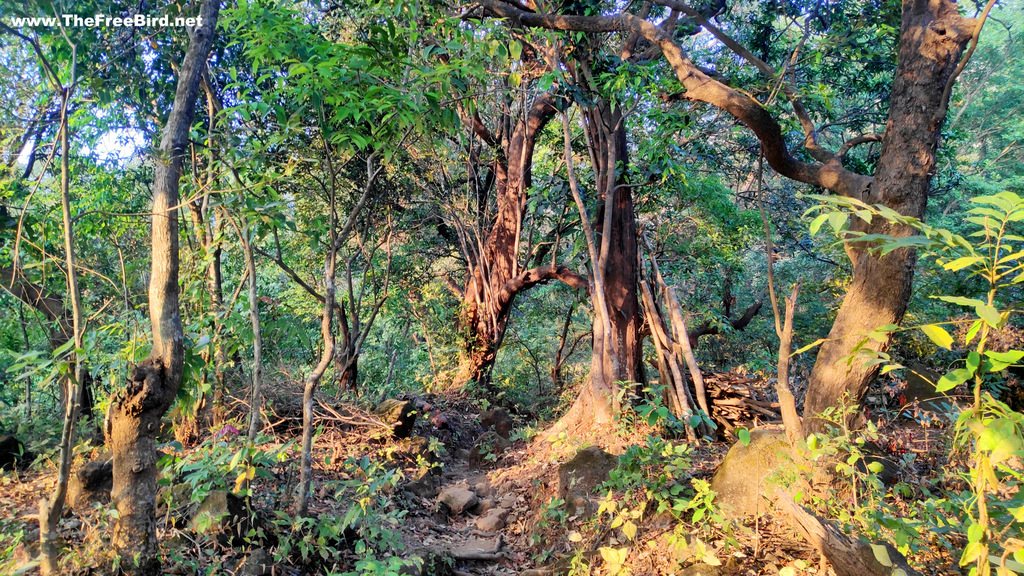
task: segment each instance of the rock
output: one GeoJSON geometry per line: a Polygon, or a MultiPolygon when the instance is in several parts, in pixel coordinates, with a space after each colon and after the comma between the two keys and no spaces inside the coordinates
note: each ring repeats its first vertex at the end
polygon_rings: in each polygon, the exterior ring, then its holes
{"type": "Polygon", "coordinates": [[[492,430],[506,440],[510,438],[512,427],[512,420],[505,410],[499,408],[497,409],[488,410],[480,414],[480,422],[484,430],[492,430]]]}
{"type": "Polygon", "coordinates": [[[393,434],[398,438],[407,438],[411,434],[416,420],[417,414],[414,403],[406,400],[388,399],[382,402],[373,410],[373,414],[380,418],[384,423],[392,426],[393,434]]]}
{"type": "Polygon", "coordinates": [[[593,503],[590,498],[585,497],[581,495],[577,495],[569,504],[568,508],[570,515],[582,518],[586,518],[592,515],[595,510],[593,503]]]}
{"type": "Polygon", "coordinates": [[[0,437],[0,470],[9,470],[26,465],[31,459],[30,455],[21,441],[8,433],[0,437]]]}
{"type": "Polygon", "coordinates": [[[733,445],[715,473],[711,483],[711,488],[717,495],[714,501],[728,514],[735,517],[740,517],[764,513],[767,508],[765,494],[774,494],[774,489],[766,485],[766,479],[779,465],[790,461],[790,446],[783,432],[756,430],[751,432],[750,442],[745,447],[741,442],[733,445]]]}
{"type": "Polygon", "coordinates": [[[438,495],[439,480],[436,474],[433,473],[433,468],[428,469],[420,469],[413,475],[411,480],[403,486],[404,490],[420,498],[429,499],[433,498],[438,495]]]}
{"type": "Polygon", "coordinates": [[[470,508],[476,505],[478,501],[476,494],[465,485],[455,485],[444,488],[439,495],[437,499],[439,509],[443,510],[450,516],[457,516],[462,514],[470,508]]]}
{"type": "Polygon", "coordinates": [[[573,459],[559,466],[558,473],[559,482],[558,487],[558,497],[569,504],[569,516],[578,515],[576,500],[580,498],[587,499],[599,485],[608,480],[610,472],[618,466],[618,458],[606,452],[599,447],[593,446],[579,451],[573,459]]]}
{"type": "Polygon", "coordinates": [[[935,383],[941,378],[940,374],[919,363],[912,363],[906,373],[906,388],[903,394],[908,404],[917,401],[920,408],[931,412],[944,413],[949,410],[950,401],[946,393],[936,391],[935,383]]]}
{"type": "Polygon", "coordinates": [[[490,510],[485,514],[477,519],[476,524],[478,529],[485,532],[497,532],[501,530],[505,527],[508,514],[508,510],[499,508],[495,508],[490,510]]]}
{"type": "Polygon", "coordinates": [[[513,493],[506,493],[498,499],[498,503],[501,507],[509,509],[516,507],[519,502],[517,496],[513,493]]]}
{"type": "Polygon", "coordinates": [[[458,560],[474,560],[491,561],[496,559],[496,555],[501,551],[503,544],[500,536],[496,539],[472,538],[461,544],[452,547],[450,551],[450,556],[458,560]]]}
{"type": "Polygon", "coordinates": [[[478,482],[474,485],[474,490],[477,495],[482,498],[489,498],[492,494],[492,488],[489,482],[488,483],[486,480],[478,482]]]}
{"type": "Polygon", "coordinates": [[[228,543],[239,544],[251,525],[251,520],[246,513],[244,502],[241,498],[226,490],[216,490],[209,493],[193,514],[189,529],[199,533],[206,533],[215,535],[224,545],[228,543]]]}
{"type": "Polygon", "coordinates": [[[509,441],[493,431],[485,432],[477,439],[469,453],[469,462],[475,465],[483,465],[497,460],[511,445],[509,441]]]}
{"type": "Polygon", "coordinates": [[[69,480],[67,498],[67,502],[72,509],[81,510],[91,507],[94,502],[104,504],[109,502],[112,488],[112,480],[113,468],[112,455],[108,453],[100,456],[95,459],[85,463],[74,472],[69,480]]]}
{"type": "Polygon", "coordinates": [[[270,576],[273,572],[273,563],[266,551],[261,548],[257,548],[252,551],[249,556],[242,561],[234,573],[238,576],[270,576]]]}
{"type": "Polygon", "coordinates": [[[477,518],[476,525],[478,529],[484,532],[495,533],[499,531],[505,527],[505,522],[499,517],[492,514],[488,514],[477,518]]]}
{"type": "MultiPolygon", "coordinates": [[[[496,500],[492,498],[486,498],[479,501],[477,505],[473,507],[472,512],[477,515],[483,515],[496,508],[497,504],[496,500]]],[[[478,497],[480,496],[479,490],[477,491],[478,497]]]]}

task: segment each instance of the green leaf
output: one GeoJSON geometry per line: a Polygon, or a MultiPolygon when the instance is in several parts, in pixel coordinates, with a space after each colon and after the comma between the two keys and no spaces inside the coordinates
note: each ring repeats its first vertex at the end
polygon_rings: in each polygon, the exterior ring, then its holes
{"type": "Polygon", "coordinates": [[[826,339],[817,339],[811,343],[793,352],[791,356],[797,355],[812,349],[823,343],[826,339]]]}
{"type": "Polygon", "coordinates": [[[972,326],[968,331],[965,338],[965,345],[969,345],[974,338],[978,333],[983,324],[984,323],[979,320],[974,322],[972,326]]]}
{"type": "Polygon", "coordinates": [[[990,452],[990,458],[993,465],[999,464],[1019,453],[1024,447],[1024,442],[1018,432],[1015,422],[1008,418],[999,418],[978,427],[978,449],[990,452]]]}
{"type": "Polygon", "coordinates": [[[750,442],[751,438],[750,431],[745,428],[739,428],[737,431],[737,436],[739,440],[744,446],[748,446],[750,442]]]}
{"type": "Polygon", "coordinates": [[[983,258],[979,256],[964,256],[943,264],[943,266],[946,270],[953,271],[957,271],[983,260],[983,258]]]}
{"type": "Polygon", "coordinates": [[[989,372],[999,372],[1011,365],[1017,364],[1024,356],[1024,351],[1013,350],[1004,352],[985,351],[985,355],[990,361],[989,372]]]}
{"type": "Polygon", "coordinates": [[[951,350],[954,341],[953,338],[945,329],[938,325],[934,324],[920,326],[923,333],[935,344],[939,347],[944,349],[951,350]]]}
{"type": "Polygon", "coordinates": [[[981,300],[962,297],[946,296],[938,296],[937,299],[957,305],[976,307],[985,305],[985,303],[981,300]]]}
{"type": "Polygon", "coordinates": [[[830,225],[836,232],[840,232],[845,225],[848,219],[848,214],[844,212],[836,212],[828,215],[828,220],[830,225]]]}
{"type": "Polygon", "coordinates": [[[944,392],[952,389],[966,381],[973,375],[973,371],[966,368],[961,368],[952,371],[941,377],[936,384],[936,392],[944,392]]]}
{"type": "Polygon", "coordinates": [[[998,329],[1002,321],[1002,317],[998,311],[993,307],[983,303],[976,306],[975,310],[979,318],[983,319],[991,328],[998,329]]]}
{"type": "Polygon", "coordinates": [[[980,524],[972,523],[967,530],[968,542],[977,542],[981,540],[984,534],[984,529],[980,524]]]}
{"type": "Polygon", "coordinates": [[[811,236],[816,235],[819,231],[822,225],[828,220],[829,216],[828,214],[819,214],[811,223],[809,227],[809,232],[811,236]]]}
{"type": "Polygon", "coordinates": [[[877,561],[885,567],[889,567],[893,565],[886,547],[882,545],[871,543],[870,545],[877,561]]]}

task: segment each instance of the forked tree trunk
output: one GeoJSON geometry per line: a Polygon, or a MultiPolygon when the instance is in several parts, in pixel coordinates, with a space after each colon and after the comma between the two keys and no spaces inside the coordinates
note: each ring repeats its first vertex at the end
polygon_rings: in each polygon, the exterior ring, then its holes
{"type": "Polygon", "coordinates": [[[456,386],[470,382],[489,385],[492,368],[507,326],[510,307],[500,300],[499,295],[507,284],[523,271],[519,269],[519,244],[526,203],[526,192],[530,186],[533,156],[537,135],[555,114],[555,95],[546,93],[534,100],[525,117],[515,123],[506,145],[502,146],[479,121],[474,123],[475,134],[495,148],[496,158],[492,164],[497,195],[497,211],[492,227],[477,247],[473,245],[475,238],[467,234],[461,235],[472,266],[463,295],[461,323],[466,332],[464,349],[455,379],[456,386]]]}
{"type": "Polygon", "coordinates": [[[149,301],[153,346],[149,356],[133,370],[126,387],[118,391],[112,401],[111,418],[111,435],[113,458],[112,500],[118,514],[111,543],[119,554],[121,570],[130,574],[158,574],[160,570],[155,516],[157,463],[156,438],[162,416],[173,402],[181,382],[184,356],[182,327],[179,306],[178,270],[179,266],[178,232],[179,184],[201,74],[212,45],[219,8],[219,0],[204,0],[200,11],[201,25],[194,30],[180,68],[174,101],[154,162],[151,275],[149,301]]]}
{"type": "MultiPolygon", "coordinates": [[[[629,11],[612,15],[576,16],[541,13],[509,0],[479,0],[487,13],[515,21],[518,25],[594,33],[627,31],[659,48],[685,90],[668,98],[705,102],[723,110],[747,126],[761,142],[765,160],[783,177],[825,188],[834,193],[883,204],[913,217],[923,214],[951,80],[965,45],[980,24],[976,20],[963,18],[953,0],[904,0],[897,68],[890,101],[890,113],[881,158],[874,178],[853,172],[842,166],[842,155],[852,146],[871,139],[855,138],[843,145],[838,154],[825,149],[818,141],[815,125],[803,107],[795,88],[784,81],[779,86],[791,104],[805,134],[803,147],[813,161],[803,161],[791,153],[779,124],[758,101],[708,76],[689,59],[671,32],[629,11]]],[[[879,259],[852,249],[854,280],[826,344],[819,352],[805,405],[805,415],[812,415],[838,403],[848,393],[855,404],[861,401],[875,370],[856,360],[849,370],[845,361],[867,332],[902,319],[909,299],[915,253],[901,250],[879,259]]],[[[774,82],[783,75],[713,25],[706,17],[683,3],[673,5],[774,82]]],[[[864,231],[906,236],[911,231],[876,222],[864,231]]],[[[805,418],[805,429],[819,424],[812,418],[805,418]]],[[[885,350],[889,342],[883,342],[874,349],[885,350]]]]}
{"type": "MultiPolygon", "coordinates": [[[[898,58],[884,143],[873,183],[864,200],[870,204],[881,204],[908,216],[923,218],[949,93],[944,90],[974,29],[959,13],[957,5],[951,1],[906,0],[904,4],[898,58]]],[[[878,258],[857,246],[847,249],[854,265],[853,279],[826,341],[820,349],[811,375],[805,403],[805,428],[809,431],[819,430],[823,422],[812,417],[831,407],[840,405],[847,396],[850,405],[859,407],[879,367],[867,365],[866,358],[854,358],[852,364],[846,363],[856,347],[872,331],[884,325],[901,323],[909,301],[916,258],[915,250],[900,249],[878,258]]],[[[854,227],[869,234],[886,234],[901,237],[914,233],[910,228],[894,225],[877,217],[869,226],[857,221],[854,227]]],[[[884,353],[890,341],[869,344],[870,348],[884,353]]]]}

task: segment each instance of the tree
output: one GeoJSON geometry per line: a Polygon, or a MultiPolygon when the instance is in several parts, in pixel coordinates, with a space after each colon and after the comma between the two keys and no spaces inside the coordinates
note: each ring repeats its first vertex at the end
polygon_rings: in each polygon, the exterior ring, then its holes
{"type": "Polygon", "coordinates": [[[113,478],[112,499],[119,514],[112,541],[122,560],[122,569],[133,574],[159,574],[160,564],[157,549],[155,512],[157,463],[156,438],[162,416],[175,399],[183,375],[184,345],[179,305],[178,192],[199,84],[213,41],[220,4],[219,0],[204,0],[199,13],[200,25],[191,33],[191,39],[180,66],[173,106],[167,119],[156,155],[153,194],[151,275],[149,293],[149,304],[153,343],[149,356],[134,368],[128,383],[112,400],[111,435],[113,458],[113,478]]]}
{"type": "MultiPolygon", "coordinates": [[[[628,11],[606,16],[559,15],[540,10],[535,2],[525,6],[499,0],[484,0],[480,3],[490,15],[508,18],[525,26],[592,33],[619,32],[633,33],[661,51],[683,89],[683,93],[669,97],[707,103],[735,117],[758,137],[766,161],[781,176],[876,204],[886,205],[909,216],[922,217],[949,93],[948,87],[966,44],[977,31],[978,21],[961,16],[953,1],[906,0],[903,5],[897,68],[889,101],[889,117],[881,156],[873,177],[857,173],[843,167],[843,157],[852,146],[875,139],[867,134],[847,141],[837,152],[828,151],[819,141],[817,130],[793,86],[784,79],[779,83],[804,131],[803,147],[811,161],[802,160],[789,149],[778,121],[755,99],[708,75],[689,59],[675,39],[675,32],[628,11]]],[[[864,359],[844,360],[854,355],[868,333],[883,325],[900,323],[909,298],[915,258],[913,248],[905,248],[881,257],[853,247],[848,250],[854,263],[854,279],[815,365],[804,410],[810,416],[838,403],[847,394],[859,404],[877,368],[864,359]]],[[[770,78],[783,78],[778,71],[726,35],[694,9],[675,0],[659,0],[654,3],[686,14],[770,78]]],[[[877,221],[861,231],[906,237],[914,233],[908,228],[877,221]]],[[[885,337],[871,345],[876,351],[885,351],[891,339],[885,337]]],[[[805,422],[814,427],[818,421],[808,417],[805,422]]]]}
{"type": "Polygon", "coordinates": [[[458,385],[473,381],[488,387],[494,363],[508,326],[510,312],[515,297],[538,283],[550,280],[559,280],[575,288],[583,286],[583,279],[564,266],[553,261],[551,265],[528,269],[530,253],[523,264],[520,253],[526,246],[523,228],[529,192],[532,185],[533,156],[541,132],[556,114],[559,97],[553,88],[536,94],[536,89],[558,60],[551,47],[541,42],[529,43],[522,37],[509,40],[513,57],[518,52],[526,66],[526,77],[519,76],[521,87],[510,86],[507,79],[496,81],[498,93],[509,101],[496,104],[492,129],[482,120],[479,103],[459,106],[459,116],[471,134],[467,179],[476,202],[474,213],[456,215],[453,222],[458,233],[459,244],[468,265],[465,284],[460,293],[462,304],[460,323],[465,333],[465,348],[455,380],[458,385]],[[490,205],[492,193],[495,203],[492,214],[490,205]],[[490,152],[486,155],[478,146],[490,152]]]}

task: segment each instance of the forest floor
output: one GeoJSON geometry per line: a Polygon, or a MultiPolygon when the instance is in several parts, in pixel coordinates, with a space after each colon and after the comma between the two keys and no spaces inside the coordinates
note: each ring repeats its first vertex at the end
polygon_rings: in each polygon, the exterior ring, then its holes
{"type": "MultiPolygon", "coordinates": [[[[606,503],[596,494],[587,503],[567,502],[558,471],[586,447],[599,447],[614,457],[649,442],[659,432],[642,422],[585,430],[573,436],[511,433],[512,421],[501,411],[483,413],[464,397],[409,399],[422,413],[407,438],[397,439],[379,417],[344,404],[321,403],[322,430],[316,442],[309,523],[300,524],[287,511],[297,478],[294,447],[295,421],[286,416],[271,421],[277,437],[258,447],[263,469],[252,482],[253,498],[241,529],[231,525],[229,519],[197,520],[197,513],[206,507],[194,494],[236,487],[238,440],[222,436],[175,452],[177,476],[169,479],[158,509],[165,573],[261,575],[340,574],[352,571],[383,574],[552,576],[558,574],[706,575],[833,574],[815,550],[790,528],[786,518],[765,514],[742,521],[681,523],[670,514],[646,510],[635,516],[635,535],[609,527],[616,514],[638,509],[644,491],[613,490],[606,503]],[[424,558],[423,567],[387,567],[389,558],[424,558]],[[629,551],[619,565],[614,554],[629,551]]],[[[35,550],[37,501],[56,481],[51,466],[38,466],[35,470],[0,475],[0,516],[4,535],[15,534],[13,564],[33,573],[30,561],[35,550]]],[[[105,574],[110,563],[107,536],[112,517],[101,501],[73,508],[61,522],[61,535],[68,544],[67,573],[105,574]]],[[[709,480],[730,446],[724,442],[704,442],[686,449],[687,470],[676,470],[672,482],[689,485],[694,480],[709,480]]],[[[941,449],[940,433],[913,426],[889,427],[885,441],[927,455],[941,449]]],[[[926,574],[960,574],[949,554],[939,550],[927,562],[926,574]]],[[[643,473],[664,474],[663,464],[650,464],[643,473]]],[[[98,449],[84,456],[100,457],[98,449]]]]}

